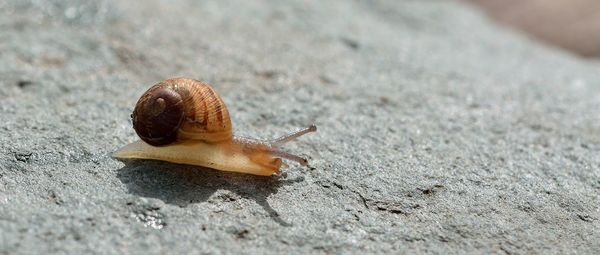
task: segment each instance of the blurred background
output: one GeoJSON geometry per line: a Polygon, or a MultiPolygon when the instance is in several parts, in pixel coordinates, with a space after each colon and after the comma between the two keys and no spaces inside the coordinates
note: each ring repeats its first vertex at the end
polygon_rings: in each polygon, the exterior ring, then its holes
{"type": "Polygon", "coordinates": [[[596,58],[600,57],[600,1],[596,0],[464,0],[467,2],[480,7],[498,22],[518,29],[548,44],[560,47],[582,56],[596,58]]]}

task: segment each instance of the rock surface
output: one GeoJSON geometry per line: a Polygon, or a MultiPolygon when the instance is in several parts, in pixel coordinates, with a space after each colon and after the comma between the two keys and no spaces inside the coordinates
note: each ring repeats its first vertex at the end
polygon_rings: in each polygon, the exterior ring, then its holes
{"type": "Polygon", "coordinates": [[[597,253],[600,249],[600,65],[543,46],[497,26],[467,6],[444,1],[264,1],[127,1],[13,1],[0,2],[0,253],[140,254],[223,253],[510,253],[597,253]],[[198,78],[213,84],[228,104],[237,134],[268,138],[315,122],[320,129],[285,148],[311,159],[308,169],[293,164],[281,178],[264,178],[158,162],[120,162],[109,157],[114,150],[137,139],[128,118],[138,97],[151,85],[163,79],[180,76],[198,78]]]}

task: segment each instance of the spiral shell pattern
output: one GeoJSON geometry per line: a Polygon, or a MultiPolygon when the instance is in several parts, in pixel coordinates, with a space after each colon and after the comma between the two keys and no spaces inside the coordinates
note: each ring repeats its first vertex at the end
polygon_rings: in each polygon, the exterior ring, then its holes
{"type": "Polygon", "coordinates": [[[163,81],[151,87],[139,100],[132,115],[134,129],[140,138],[149,144],[157,146],[167,145],[177,141],[190,140],[195,140],[214,143],[230,141],[232,137],[232,126],[227,108],[224,102],[211,86],[201,81],[183,78],[176,78],[163,81]]]}

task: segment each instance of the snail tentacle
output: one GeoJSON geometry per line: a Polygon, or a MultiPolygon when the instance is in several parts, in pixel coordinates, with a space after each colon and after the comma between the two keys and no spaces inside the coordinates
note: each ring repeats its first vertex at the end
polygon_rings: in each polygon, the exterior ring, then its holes
{"type": "Polygon", "coordinates": [[[274,156],[279,156],[279,157],[294,161],[299,163],[300,165],[305,166],[308,164],[308,160],[297,155],[292,154],[287,152],[276,149],[271,151],[274,156]]]}
{"type": "Polygon", "coordinates": [[[290,133],[275,139],[267,141],[273,147],[277,147],[294,140],[301,136],[311,132],[316,132],[317,128],[315,124],[311,124],[311,125],[298,131],[290,133]]]}

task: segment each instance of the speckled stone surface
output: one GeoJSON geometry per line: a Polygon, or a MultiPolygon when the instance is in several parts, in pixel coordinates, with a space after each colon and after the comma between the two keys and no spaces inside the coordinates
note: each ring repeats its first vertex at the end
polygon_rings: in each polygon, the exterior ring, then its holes
{"type": "Polygon", "coordinates": [[[497,26],[473,9],[447,1],[148,1],[23,1],[0,1],[0,254],[66,253],[131,254],[269,253],[273,254],[340,253],[508,253],[569,253],[592,254],[600,251],[600,63],[582,60],[497,26]],[[315,122],[320,130],[286,146],[286,150],[310,158],[310,168],[292,164],[282,177],[265,178],[151,161],[122,163],[109,157],[113,151],[137,139],[128,118],[138,97],[151,85],[163,79],[182,76],[211,82],[228,105],[237,134],[267,139],[315,122]]]}

